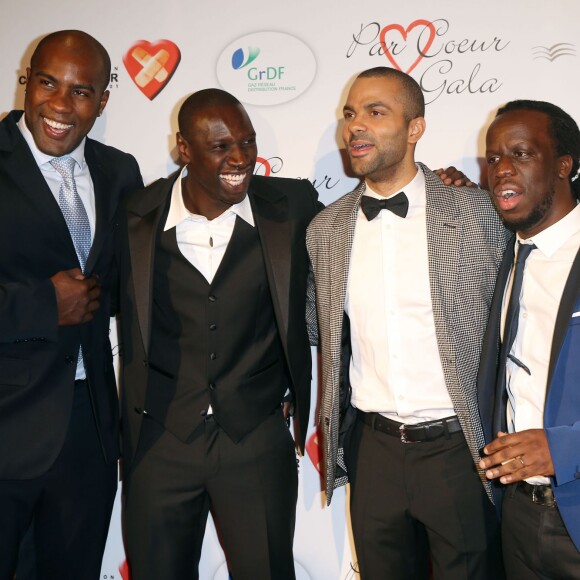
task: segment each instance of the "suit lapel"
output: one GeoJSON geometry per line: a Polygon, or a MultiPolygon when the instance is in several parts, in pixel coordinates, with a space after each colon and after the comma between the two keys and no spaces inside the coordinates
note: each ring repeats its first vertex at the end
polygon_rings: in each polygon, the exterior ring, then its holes
{"type": "Polygon", "coordinates": [[[578,298],[580,285],[580,249],[576,255],[569,274],[564,288],[557,315],[555,325],[550,358],[547,385],[547,393],[550,387],[554,369],[566,334],[575,303],[578,298]]]}
{"type": "Polygon", "coordinates": [[[330,325],[330,342],[339,357],[341,352],[342,328],[350,262],[359,204],[366,187],[364,181],[358,188],[348,195],[349,203],[345,203],[335,217],[333,225],[333,230],[327,241],[328,245],[326,249],[330,265],[330,302],[332,310],[331,315],[333,319],[330,325]]]}
{"type": "Polygon", "coordinates": [[[93,241],[86,266],[86,272],[90,273],[96,262],[100,253],[104,240],[108,234],[108,230],[112,227],[111,218],[112,187],[102,165],[101,160],[94,148],[91,141],[88,138],[85,144],[85,159],[89,168],[90,173],[93,186],[95,201],[95,231],[93,241]]]}
{"type": "Polygon", "coordinates": [[[290,300],[291,268],[291,239],[290,224],[288,218],[288,201],[286,196],[277,190],[271,189],[267,196],[253,183],[248,193],[256,226],[260,239],[266,271],[273,302],[274,309],[284,349],[287,352],[287,346],[290,300]]]}
{"type": "Polygon", "coordinates": [[[135,305],[145,353],[148,354],[150,339],[150,325],[152,301],[154,258],[158,227],[167,207],[167,201],[170,196],[175,177],[169,180],[161,180],[144,191],[142,197],[136,198],[127,206],[127,220],[129,249],[135,305]]]}
{"type": "MultiPolygon", "coordinates": [[[[428,261],[430,290],[435,323],[436,337],[440,352],[449,357],[454,351],[448,327],[449,316],[453,316],[457,276],[457,270],[459,266],[460,234],[461,225],[458,221],[458,214],[453,197],[449,194],[449,190],[429,172],[424,171],[425,177],[426,203],[426,218],[428,261]]],[[[454,393],[449,392],[450,396],[454,398],[454,393]]],[[[424,170],[424,166],[420,165],[420,170],[424,170]]]]}

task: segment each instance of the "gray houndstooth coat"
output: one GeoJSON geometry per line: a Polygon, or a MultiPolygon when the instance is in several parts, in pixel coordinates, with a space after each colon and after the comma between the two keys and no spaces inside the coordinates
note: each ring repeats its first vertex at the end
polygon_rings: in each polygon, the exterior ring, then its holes
{"type": "MultiPolygon", "coordinates": [[[[467,188],[446,187],[437,176],[422,164],[418,164],[425,175],[426,191],[426,209],[430,286],[438,347],[447,387],[474,461],[479,459],[484,440],[477,404],[476,379],[482,341],[489,313],[497,271],[509,236],[485,191],[467,188]]],[[[333,203],[315,217],[307,230],[307,245],[312,268],[308,300],[311,342],[320,346],[322,358],[322,393],[319,422],[323,438],[322,444],[326,483],[327,503],[331,501],[333,490],[349,481],[343,459],[342,438],[346,429],[342,420],[349,400],[348,367],[350,354],[347,317],[344,312],[350,256],[360,199],[365,189],[365,183],[333,203]]],[[[492,492],[482,476],[482,481],[490,498],[492,492]]]]}

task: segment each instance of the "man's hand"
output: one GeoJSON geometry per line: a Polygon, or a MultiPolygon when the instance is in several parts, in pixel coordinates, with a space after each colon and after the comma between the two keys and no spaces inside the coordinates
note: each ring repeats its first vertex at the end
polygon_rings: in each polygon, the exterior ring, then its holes
{"type": "Polygon", "coordinates": [[[549,476],[554,475],[554,469],[546,435],[544,429],[531,429],[509,434],[499,433],[496,439],[484,447],[484,453],[488,456],[479,462],[480,468],[487,470],[485,476],[489,479],[495,479],[499,478],[501,483],[506,484],[517,482],[533,476],[549,476]]]}
{"type": "Polygon", "coordinates": [[[474,183],[459,170],[452,166],[451,166],[446,169],[438,169],[433,172],[442,180],[444,184],[448,186],[453,185],[457,187],[464,186],[478,188],[477,184],[474,183]]]}
{"type": "Polygon", "coordinates": [[[78,267],[70,270],[58,272],[50,278],[55,287],[58,312],[58,326],[76,325],[92,320],[93,314],[99,307],[100,288],[98,284],[98,279],[94,276],[86,278],[78,267]]]}

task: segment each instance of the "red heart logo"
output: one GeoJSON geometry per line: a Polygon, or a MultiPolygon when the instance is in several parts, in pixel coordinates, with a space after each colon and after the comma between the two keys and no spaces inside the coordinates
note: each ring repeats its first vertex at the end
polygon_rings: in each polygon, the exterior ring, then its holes
{"type": "Polygon", "coordinates": [[[307,441],[306,446],[306,451],[312,463],[316,469],[320,473],[321,471],[320,461],[321,459],[321,452],[319,444],[319,435],[317,429],[311,436],[307,441]]]}
{"type": "Polygon", "coordinates": [[[119,566],[119,571],[121,575],[123,580],[130,580],[130,576],[128,564],[126,560],[119,566]]]}
{"type": "Polygon", "coordinates": [[[406,42],[408,33],[413,29],[419,26],[423,26],[429,30],[429,37],[423,48],[418,48],[419,55],[409,68],[405,72],[408,74],[414,69],[425,55],[426,55],[434,40],[436,35],[435,27],[432,23],[426,20],[418,19],[411,23],[406,30],[400,25],[396,24],[391,24],[383,28],[380,33],[380,43],[385,54],[385,55],[392,64],[395,69],[402,70],[390,51],[386,44],[385,39],[387,33],[392,30],[397,30],[406,42]]]}
{"type": "Polygon", "coordinates": [[[163,38],[152,43],[145,40],[138,40],[129,48],[123,57],[124,64],[129,74],[141,92],[152,101],[168,83],[175,71],[181,59],[180,51],[176,44],[163,38]]]}

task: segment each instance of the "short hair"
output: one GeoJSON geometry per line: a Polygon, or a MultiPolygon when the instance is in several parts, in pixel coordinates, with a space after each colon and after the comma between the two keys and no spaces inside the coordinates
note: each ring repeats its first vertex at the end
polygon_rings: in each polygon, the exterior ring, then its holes
{"type": "Polygon", "coordinates": [[[423,93],[419,85],[411,76],[396,69],[384,66],[373,67],[360,73],[356,78],[392,78],[396,79],[401,83],[403,90],[401,97],[403,102],[405,118],[409,121],[415,118],[425,116],[425,103],[423,93]]]}
{"type": "Polygon", "coordinates": [[[78,30],[63,30],[51,33],[41,39],[34,51],[31,57],[30,66],[34,68],[39,55],[44,48],[52,43],[59,43],[64,45],[68,48],[77,51],[84,51],[88,49],[94,51],[100,60],[103,68],[102,89],[104,93],[110,81],[111,65],[111,61],[108,52],[100,42],[86,32],[78,30]]]}
{"type": "Polygon", "coordinates": [[[187,130],[192,117],[199,111],[213,107],[219,107],[242,106],[239,100],[229,93],[223,90],[216,88],[208,88],[196,92],[190,95],[184,102],[180,108],[178,115],[178,122],[179,132],[186,137],[187,130]]]}
{"type": "Polygon", "coordinates": [[[540,112],[546,114],[549,118],[548,130],[558,156],[570,155],[572,159],[572,169],[569,176],[570,184],[575,197],[580,199],[580,180],[578,176],[580,165],[580,131],[577,124],[571,116],[559,107],[549,102],[532,100],[514,100],[499,108],[496,114],[496,118],[507,112],[525,110],[540,112]]]}

